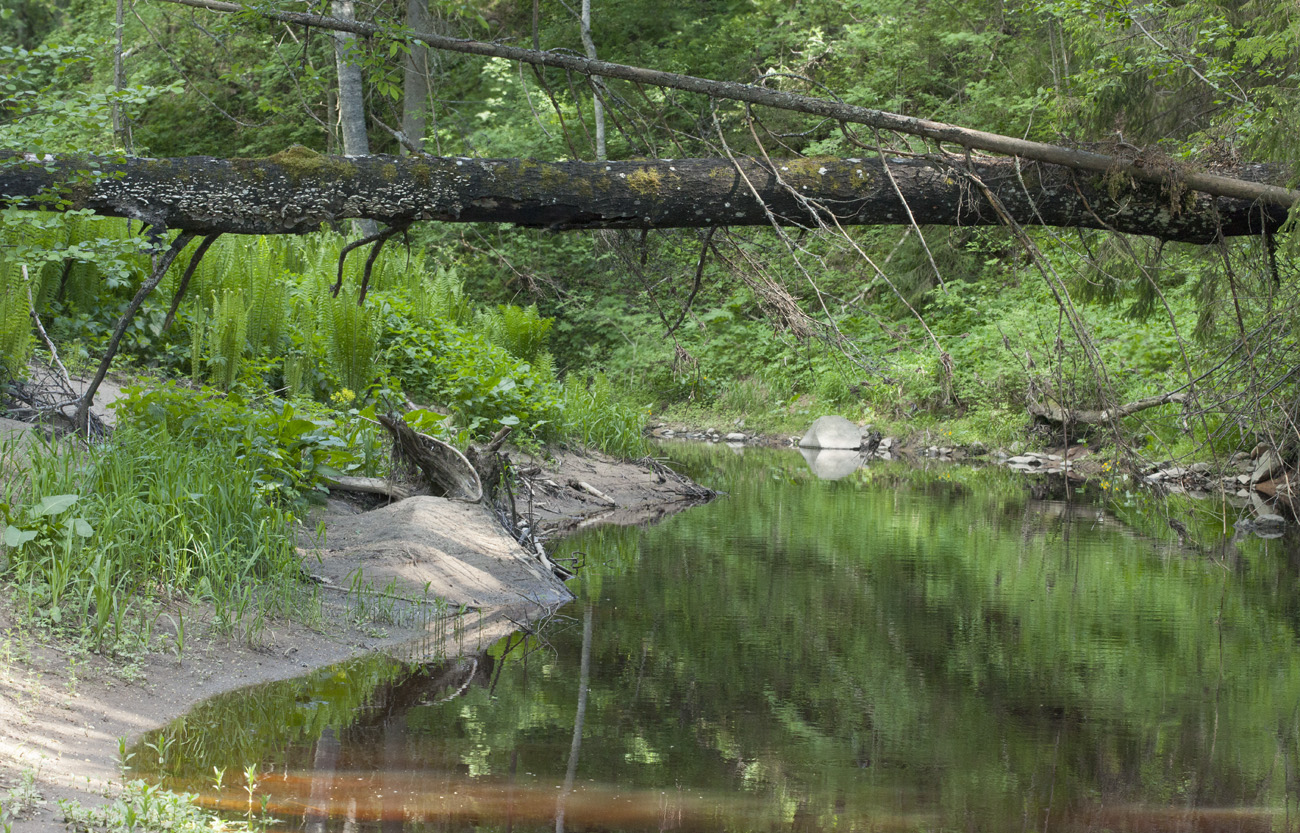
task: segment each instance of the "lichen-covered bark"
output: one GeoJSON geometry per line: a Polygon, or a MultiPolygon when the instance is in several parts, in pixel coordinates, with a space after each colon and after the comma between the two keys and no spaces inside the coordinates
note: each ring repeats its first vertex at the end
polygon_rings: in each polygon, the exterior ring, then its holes
{"type": "MultiPolygon", "coordinates": [[[[355,158],[323,156],[298,147],[267,158],[90,159],[69,157],[26,162],[12,153],[0,158],[0,203],[28,204],[43,191],[70,181],[63,205],[202,234],[297,234],[349,219],[370,219],[394,225],[423,221],[504,223],[553,229],[652,228],[813,224],[819,220],[847,225],[905,224],[911,221],[879,159],[808,159],[740,162],[712,159],[654,160],[590,163],[529,160],[370,156],[355,158]]],[[[1048,164],[1022,163],[1019,173],[1009,160],[977,159],[964,163],[965,171],[913,159],[889,161],[890,170],[917,223],[944,225],[996,225],[1004,222],[983,189],[971,184],[976,175],[1016,221],[1025,225],[1103,228],[1196,243],[1274,229],[1285,220],[1286,209],[1190,192],[1176,198],[1157,185],[1111,180],[1048,164]]],[[[1236,172],[1238,176],[1265,179],[1263,168],[1236,172]]]]}

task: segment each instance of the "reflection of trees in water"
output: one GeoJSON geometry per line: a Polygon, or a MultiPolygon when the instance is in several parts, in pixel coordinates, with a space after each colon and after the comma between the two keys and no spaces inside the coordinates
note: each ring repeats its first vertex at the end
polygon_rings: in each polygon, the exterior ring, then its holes
{"type": "Polygon", "coordinates": [[[564,826],[804,829],[922,829],[930,827],[1097,829],[1141,823],[1151,829],[1256,829],[1271,811],[1206,809],[1237,804],[1281,808],[1297,767],[1295,706],[1300,700],[1300,661],[1294,648],[1296,571],[1287,553],[1243,541],[1238,568],[1230,571],[1203,554],[1151,545],[1148,528],[1082,500],[1034,501],[1021,478],[991,471],[870,468],[834,484],[811,483],[772,456],[749,452],[718,480],[731,497],[649,531],[598,529],[564,545],[589,553],[583,626],[563,614],[535,640],[514,636],[479,655],[409,672],[357,671],[352,684],[371,686],[327,720],[307,720],[313,732],[263,747],[264,760],[297,772],[312,768],[323,726],[339,726],[338,770],[365,774],[365,784],[335,786],[335,808],[397,828],[397,816],[494,829],[551,827],[561,794],[564,826]],[[576,733],[578,690],[587,696],[576,733]],[[581,759],[568,755],[578,738],[581,759]]]}

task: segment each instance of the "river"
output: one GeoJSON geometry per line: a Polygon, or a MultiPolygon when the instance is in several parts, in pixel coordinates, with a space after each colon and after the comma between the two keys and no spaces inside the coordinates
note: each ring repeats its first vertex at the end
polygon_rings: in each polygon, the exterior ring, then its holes
{"type": "Polygon", "coordinates": [[[1208,501],[1157,501],[1124,492],[1122,482],[1084,486],[1030,479],[993,467],[875,463],[836,481],[819,480],[795,451],[675,445],[666,449],[683,469],[726,496],[645,529],[596,527],[555,545],[555,554],[583,564],[571,586],[579,600],[476,655],[420,668],[374,657],[211,700],[135,747],[137,773],[236,813],[277,814],[289,831],[652,831],[1287,831],[1300,828],[1295,800],[1300,782],[1300,574],[1293,542],[1232,536],[1233,511],[1208,501]],[[1187,526],[1195,543],[1184,547],[1169,531],[1170,518],[1187,526]]]}

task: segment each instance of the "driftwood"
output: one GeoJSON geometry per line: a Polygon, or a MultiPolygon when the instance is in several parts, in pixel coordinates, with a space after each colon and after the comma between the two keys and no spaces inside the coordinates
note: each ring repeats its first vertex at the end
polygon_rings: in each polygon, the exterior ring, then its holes
{"type": "Polygon", "coordinates": [[[1096,410],[1087,410],[1065,409],[1053,403],[1031,403],[1027,408],[1034,416],[1055,424],[1083,424],[1087,425],[1106,424],[1144,410],[1172,403],[1186,404],[1189,395],[1182,393],[1168,393],[1146,398],[1108,409],[1096,410]]]}
{"type": "Polygon", "coordinates": [[[402,500],[415,495],[414,491],[394,482],[380,478],[340,476],[335,478],[326,478],[326,483],[331,490],[338,490],[380,495],[389,497],[395,500],[402,500]]]}
{"type": "MultiPolygon", "coordinates": [[[[485,447],[470,445],[464,456],[480,480],[482,491],[488,503],[495,503],[498,490],[506,476],[508,461],[499,453],[513,430],[510,426],[501,427],[485,447]]],[[[510,494],[508,511],[512,519],[517,515],[514,505],[513,496],[510,494]]],[[[511,529],[512,535],[517,531],[511,529]]]]}
{"type": "Polygon", "coordinates": [[[584,481],[573,479],[567,483],[570,487],[586,493],[612,506],[617,506],[617,502],[592,485],[584,481]]]}
{"type": "Polygon", "coordinates": [[[394,462],[400,465],[405,465],[408,471],[421,477],[432,495],[470,502],[479,502],[483,496],[483,485],[475,469],[459,451],[447,443],[416,431],[398,417],[380,414],[378,420],[394,438],[394,462]]]}

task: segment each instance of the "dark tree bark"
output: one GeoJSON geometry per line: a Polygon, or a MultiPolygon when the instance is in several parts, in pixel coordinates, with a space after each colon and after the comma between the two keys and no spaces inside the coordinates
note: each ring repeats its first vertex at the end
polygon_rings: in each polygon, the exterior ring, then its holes
{"type": "MultiPolygon", "coordinates": [[[[173,159],[50,157],[24,162],[19,154],[0,155],[0,204],[42,205],[41,195],[64,184],[59,207],[88,208],[101,215],[134,218],[156,226],[202,234],[301,234],[350,219],[369,219],[396,226],[422,221],[507,223],[556,230],[611,228],[686,228],[816,224],[873,225],[910,223],[900,193],[918,224],[969,226],[997,225],[1006,221],[989,201],[989,194],[1020,224],[1107,229],[1177,241],[1207,243],[1223,237],[1275,231],[1286,219],[1285,207],[1189,191],[1173,197],[1161,185],[1084,173],[1056,165],[1009,160],[977,157],[952,163],[910,159],[889,160],[896,190],[879,159],[778,159],[773,167],[756,160],[679,159],[590,163],[429,157],[331,157],[296,147],[271,157],[257,159],[177,158],[173,159]]],[[[1268,181],[1271,170],[1259,165],[1233,172],[1243,180],[1268,181]]]]}

